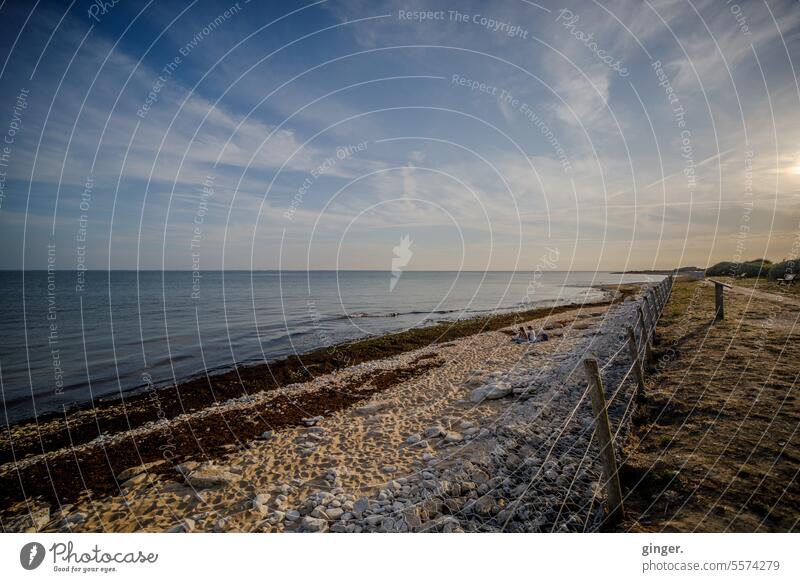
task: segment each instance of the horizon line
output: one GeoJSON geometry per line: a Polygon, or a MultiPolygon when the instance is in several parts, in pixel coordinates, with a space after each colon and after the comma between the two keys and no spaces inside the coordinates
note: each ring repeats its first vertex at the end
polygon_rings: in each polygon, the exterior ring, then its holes
{"type": "MultiPolygon", "coordinates": [[[[117,269],[86,269],[81,272],[182,272],[189,273],[198,272],[202,273],[207,272],[363,272],[392,273],[391,269],[202,269],[198,270],[190,269],[160,269],[150,268],[146,269],[124,268],[117,269]]],[[[665,271],[675,271],[679,269],[686,269],[687,267],[678,268],[624,269],[578,269],[556,270],[528,269],[488,269],[484,270],[472,269],[404,269],[404,273],[415,272],[419,273],[442,272],[470,272],[481,273],[496,272],[501,273],[530,272],[534,271],[562,273],[567,272],[629,273],[653,273],[665,271]]],[[[0,272],[50,272],[46,268],[44,269],[0,269],[0,272]]],[[[54,269],[54,272],[63,273],[74,273],[79,269],[54,269]]],[[[697,267],[696,270],[706,270],[702,267],[697,267]]]]}

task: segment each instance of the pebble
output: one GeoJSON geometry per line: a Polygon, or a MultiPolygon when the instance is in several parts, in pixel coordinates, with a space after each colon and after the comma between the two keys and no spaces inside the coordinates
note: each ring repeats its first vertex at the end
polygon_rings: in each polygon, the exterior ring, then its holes
{"type": "Polygon", "coordinates": [[[360,515],[364,513],[369,507],[369,500],[366,498],[361,498],[354,502],[353,511],[356,515],[360,515]]]}

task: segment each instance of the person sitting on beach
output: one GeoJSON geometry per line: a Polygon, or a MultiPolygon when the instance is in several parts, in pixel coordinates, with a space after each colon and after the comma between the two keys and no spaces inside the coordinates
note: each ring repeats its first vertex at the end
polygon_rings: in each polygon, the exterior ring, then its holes
{"type": "Polygon", "coordinates": [[[526,332],[525,331],[524,327],[520,327],[517,336],[512,340],[519,343],[520,342],[524,342],[528,341],[528,337],[526,332]]]}
{"type": "Polygon", "coordinates": [[[548,341],[549,339],[549,335],[542,329],[539,334],[537,340],[538,341],[548,341]]]}
{"type": "Polygon", "coordinates": [[[527,331],[527,337],[529,342],[533,343],[537,341],[537,336],[535,331],[532,326],[528,326],[527,331]]]}

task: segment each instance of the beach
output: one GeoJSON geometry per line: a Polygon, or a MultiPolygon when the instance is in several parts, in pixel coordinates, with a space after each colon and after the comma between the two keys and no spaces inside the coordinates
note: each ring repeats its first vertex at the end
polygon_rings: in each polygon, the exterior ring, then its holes
{"type": "MultiPolygon", "coordinates": [[[[601,359],[619,351],[623,327],[635,319],[634,285],[609,292],[609,301],[541,310],[524,324],[549,330],[550,342],[518,345],[510,340],[519,318],[516,314],[441,339],[393,355],[343,366],[304,382],[291,383],[118,431],[81,443],[72,441],[64,447],[59,427],[80,426],[82,419],[119,414],[119,405],[75,412],[65,424],[59,419],[11,428],[17,451],[25,450],[25,443],[51,435],[51,450],[6,461],[0,468],[5,492],[3,526],[51,531],[279,531],[313,529],[340,531],[418,531],[420,527],[501,530],[505,503],[483,499],[478,520],[470,525],[440,524],[442,513],[428,512],[427,519],[397,519],[401,512],[440,496],[465,471],[487,475],[471,492],[519,488],[535,471],[551,494],[535,516],[505,529],[535,528],[580,531],[592,527],[598,513],[593,494],[599,478],[593,455],[587,455],[591,422],[580,359],[589,351],[601,359]],[[494,385],[497,393],[476,402],[475,389],[494,385]],[[13,499],[14,482],[29,484],[24,498],[13,499]],[[373,509],[395,521],[367,520],[373,509]],[[384,503],[391,494],[391,511],[384,503]]],[[[447,513],[462,511],[471,500],[467,487],[447,513]]],[[[626,364],[621,360],[605,373],[618,376],[626,364]]],[[[134,409],[147,403],[152,414],[156,402],[141,400],[130,405],[134,409]]],[[[542,500],[539,485],[530,491],[542,500]]]]}
{"type": "MultiPolygon", "coordinates": [[[[126,409],[119,403],[11,428],[11,440],[23,454],[0,465],[4,493],[2,519],[4,530],[74,532],[587,532],[611,529],[617,531],[788,531],[797,523],[796,459],[798,410],[786,364],[794,357],[795,292],[757,292],[738,285],[728,296],[729,319],[713,324],[713,284],[685,280],[676,284],[656,330],[643,393],[638,393],[626,332],[640,324],[640,312],[657,315],[652,284],[605,287],[606,301],[501,315],[379,337],[338,347],[329,369],[292,383],[296,361],[283,361],[264,390],[198,407],[193,411],[142,422],[95,438],[63,445],[63,429],[103,415],[109,423],[126,409]],[[627,514],[620,524],[607,523],[607,491],[583,361],[589,357],[599,363],[627,514]],[[519,325],[547,331],[548,342],[513,343],[519,325]],[[39,438],[51,445],[36,455],[30,443],[39,438]]],[[[126,406],[153,415],[161,405],[143,396],[126,406]]],[[[265,375],[265,368],[232,371],[244,378],[265,375]]],[[[228,383],[233,376],[222,375],[208,384],[228,383]]]]}

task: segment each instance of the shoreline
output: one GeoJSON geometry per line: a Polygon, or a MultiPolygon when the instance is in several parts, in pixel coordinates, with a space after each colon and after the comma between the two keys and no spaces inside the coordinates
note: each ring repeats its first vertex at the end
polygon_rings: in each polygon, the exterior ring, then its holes
{"type": "MultiPolygon", "coordinates": [[[[0,441],[0,466],[12,460],[24,458],[31,447],[26,443],[14,443],[15,457],[12,457],[8,434],[33,425],[47,433],[53,423],[67,422],[71,424],[71,445],[80,444],[97,437],[96,421],[104,421],[106,412],[124,407],[125,429],[135,428],[147,422],[193,412],[238,397],[246,396],[307,380],[357,364],[394,355],[435,343],[441,343],[510,325],[526,319],[538,318],[545,312],[556,314],[582,306],[603,305],[610,301],[619,289],[625,290],[634,283],[619,285],[594,285],[590,287],[606,292],[606,298],[597,301],[536,307],[487,315],[478,315],[460,320],[436,322],[428,326],[356,339],[279,358],[271,362],[254,364],[238,363],[221,370],[203,370],[175,382],[160,381],[128,389],[119,394],[99,397],[92,401],[76,402],[64,410],[47,412],[20,419],[5,426],[6,439],[0,441]],[[83,427],[89,420],[89,433],[85,434],[83,427]]],[[[37,452],[47,451],[52,442],[45,436],[44,442],[33,443],[37,452]]]]}
{"type": "MultiPolygon", "coordinates": [[[[239,384],[233,397],[212,405],[153,419],[153,410],[140,401],[138,411],[129,402],[84,411],[47,423],[16,425],[6,432],[7,449],[11,438],[14,448],[12,460],[0,467],[0,482],[3,490],[0,507],[8,509],[21,500],[39,497],[53,503],[73,502],[86,495],[106,495],[119,490],[119,476],[130,468],[158,461],[151,474],[172,474],[177,463],[194,458],[216,458],[262,438],[264,433],[305,426],[307,418],[335,414],[405,382],[424,376],[443,364],[435,353],[459,341],[467,341],[524,321],[547,318],[594,308],[607,308],[637,291],[639,284],[604,289],[619,292],[607,301],[547,308],[473,319],[363,340],[345,345],[339,352],[360,355],[359,364],[339,359],[339,368],[329,361],[330,369],[282,385],[244,394],[239,384]],[[324,379],[342,378],[350,378],[342,385],[333,385],[316,392],[303,392],[300,382],[313,385],[324,379]],[[402,367],[383,370],[372,362],[406,359],[402,367]],[[105,430],[98,438],[98,426],[105,430]]],[[[273,371],[265,365],[240,375],[247,378],[273,371]]],[[[271,373],[267,379],[272,383],[276,377],[271,373]]],[[[165,409],[162,397],[159,410],[165,409]]],[[[289,369],[282,377],[289,378],[289,369]]]]}

